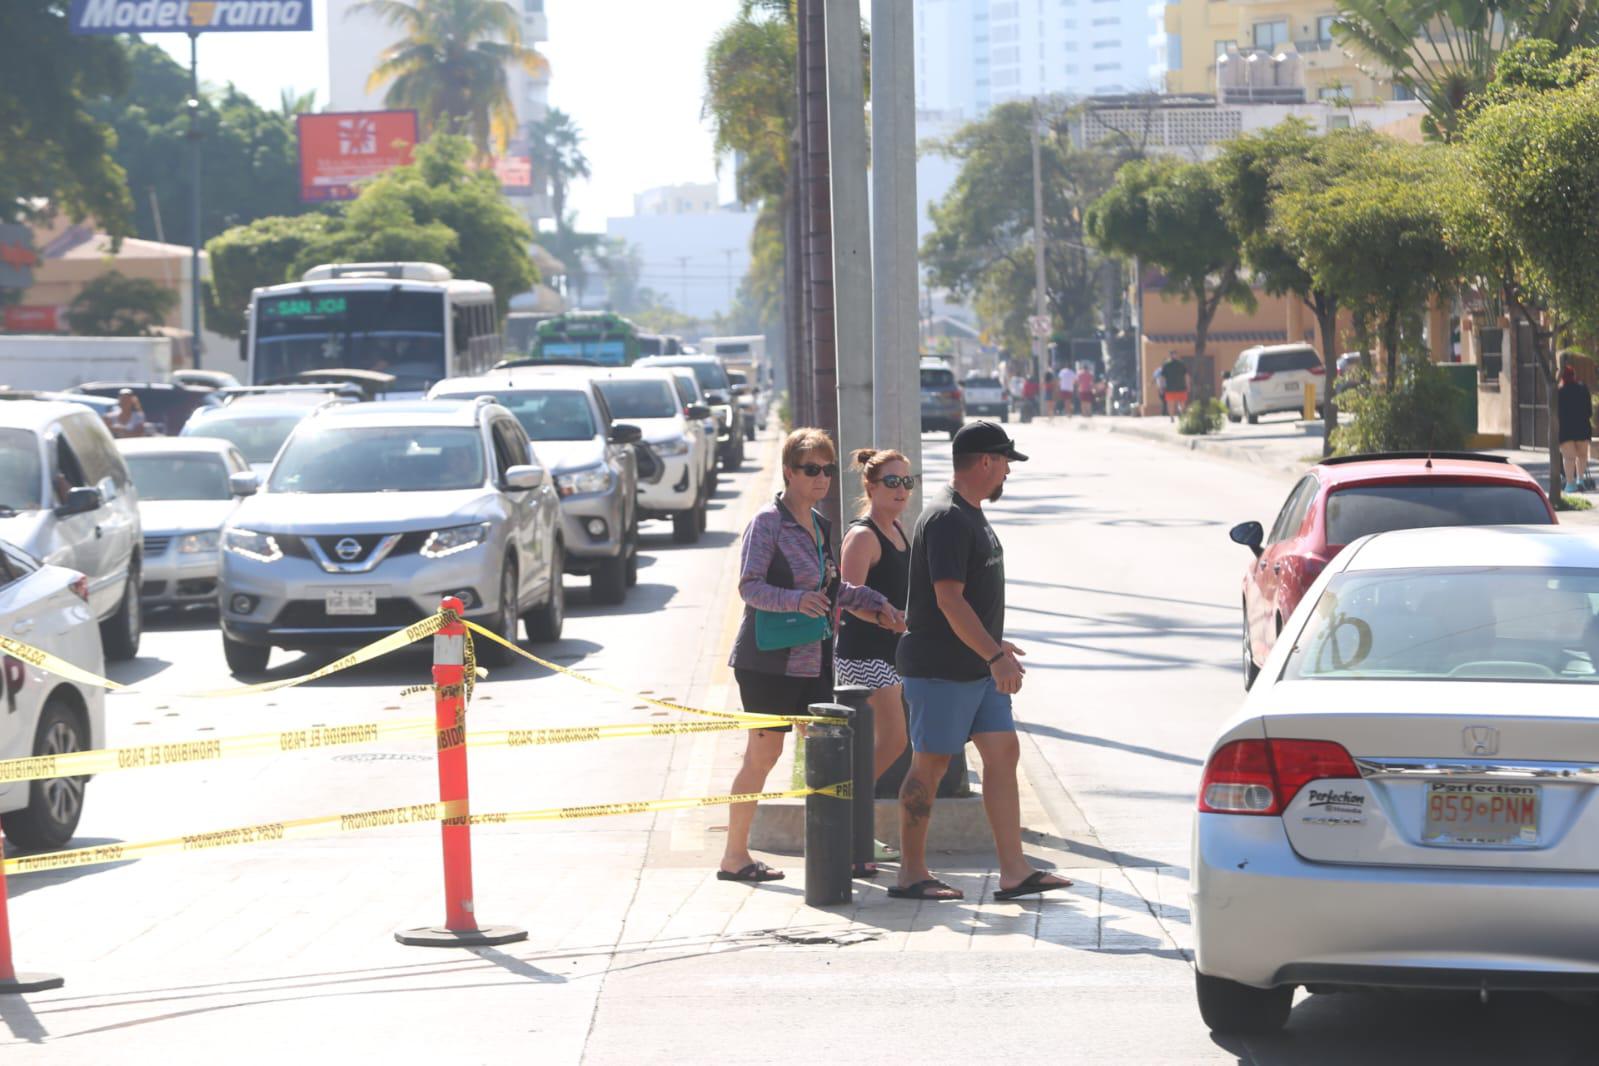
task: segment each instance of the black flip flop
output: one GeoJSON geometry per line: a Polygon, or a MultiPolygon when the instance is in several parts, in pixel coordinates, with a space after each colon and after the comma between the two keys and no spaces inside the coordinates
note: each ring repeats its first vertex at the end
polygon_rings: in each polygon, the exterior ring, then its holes
{"type": "Polygon", "coordinates": [[[1007,890],[996,890],[993,894],[994,901],[1002,901],[1069,888],[1073,882],[1067,878],[1058,883],[1049,883],[1044,879],[1052,875],[1050,871],[1036,870],[1015,887],[1007,890]]]}
{"type": "Polygon", "coordinates": [[[930,878],[907,886],[892,885],[887,890],[887,895],[892,898],[903,899],[941,901],[957,901],[965,898],[962,891],[936,878],[930,878]]]}
{"type": "Polygon", "coordinates": [[[782,871],[775,870],[763,862],[758,861],[747,865],[735,873],[719,869],[717,873],[717,880],[753,883],[780,880],[784,879],[785,875],[782,871]]]}

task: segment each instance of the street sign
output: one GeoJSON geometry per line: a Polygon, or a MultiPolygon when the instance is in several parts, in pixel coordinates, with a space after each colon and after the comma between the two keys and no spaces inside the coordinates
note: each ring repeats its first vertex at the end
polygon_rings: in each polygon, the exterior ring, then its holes
{"type": "Polygon", "coordinates": [[[297,115],[302,203],[356,199],[358,183],[410,162],[417,139],[417,112],[407,111],[334,112],[297,115]]]}
{"type": "Polygon", "coordinates": [[[1051,334],[1051,319],[1047,316],[1036,315],[1028,317],[1028,326],[1031,336],[1038,338],[1045,338],[1051,334]]]}
{"type": "Polygon", "coordinates": [[[312,27],[312,0],[72,0],[69,12],[69,29],[76,35],[103,35],[128,33],[253,32],[311,31],[312,27]]]}

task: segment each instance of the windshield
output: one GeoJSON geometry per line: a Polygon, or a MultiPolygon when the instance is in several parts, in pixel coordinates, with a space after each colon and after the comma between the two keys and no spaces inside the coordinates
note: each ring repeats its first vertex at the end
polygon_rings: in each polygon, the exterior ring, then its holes
{"type": "Polygon", "coordinates": [[[42,474],[38,438],[30,431],[14,429],[0,430],[0,512],[7,508],[15,511],[36,510],[41,507],[42,474]]]}
{"type": "Polygon", "coordinates": [[[532,441],[548,441],[589,440],[598,435],[588,397],[584,392],[569,390],[521,390],[497,392],[481,391],[451,393],[449,397],[466,398],[487,395],[514,414],[532,441]]]}
{"type": "Polygon", "coordinates": [[[597,381],[596,384],[616,418],[671,418],[679,412],[671,387],[662,381],[648,380],[631,381],[619,380],[597,381]]]}
{"type": "Polygon", "coordinates": [[[952,371],[945,369],[921,369],[920,374],[920,383],[922,388],[946,388],[953,387],[956,382],[952,371]]]}
{"type": "Polygon", "coordinates": [[[325,494],[338,493],[445,491],[480,487],[485,480],[482,439],[476,429],[460,427],[363,427],[355,428],[317,428],[293,435],[273,470],[269,487],[272,492],[325,494]]]}
{"type": "Polygon", "coordinates": [[[988,389],[997,389],[1002,387],[1000,382],[996,378],[975,377],[967,379],[965,383],[967,388],[988,389]]]}
{"type": "Polygon", "coordinates": [[[1305,349],[1281,352],[1263,352],[1259,358],[1258,372],[1273,373],[1313,369],[1321,365],[1321,359],[1313,349],[1305,349]]]}
{"type": "Polygon", "coordinates": [[[573,339],[553,340],[547,339],[540,342],[537,357],[548,359],[579,359],[600,365],[620,367],[627,364],[625,341],[618,339],[573,339]]]}
{"type": "Polygon", "coordinates": [[[126,456],[126,460],[137,492],[142,501],[167,500],[198,501],[217,501],[230,499],[229,471],[222,457],[213,455],[200,455],[142,454],[126,456]]]}
{"type": "Polygon", "coordinates": [[[1366,534],[1419,527],[1518,524],[1553,524],[1543,498],[1533,489],[1507,485],[1448,483],[1442,484],[1353,486],[1332,492],[1326,502],[1327,544],[1346,545],[1366,534]]]}
{"type": "Polygon", "coordinates": [[[685,407],[700,402],[700,398],[697,388],[697,383],[690,380],[685,376],[674,375],[673,382],[678,394],[679,398],[685,407]]]}
{"type": "Polygon", "coordinates": [[[695,361],[679,363],[673,362],[651,364],[658,366],[681,367],[691,371],[701,389],[707,392],[717,391],[730,392],[730,383],[726,373],[720,363],[695,361]]]}
{"type": "Polygon", "coordinates": [[[1284,678],[1386,679],[1560,680],[1599,683],[1599,571],[1590,569],[1485,567],[1466,569],[1434,569],[1349,572],[1331,578],[1287,661],[1284,678]]]}
{"type": "Polygon", "coordinates": [[[507,358],[528,356],[533,353],[537,342],[536,329],[539,319],[529,315],[512,314],[505,319],[504,352],[507,358]]]}
{"type": "Polygon", "coordinates": [[[271,463],[292,431],[302,419],[302,415],[274,417],[234,417],[216,416],[186,427],[182,435],[226,440],[233,444],[250,464],[255,465],[271,463]]]}
{"type": "Polygon", "coordinates": [[[444,297],[440,292],[389,290],[306,291],[260,298],[256,304],[253,385],[287,382],[306,370],[341,368],[385,372],[396,376],[396,391],[423,391],[446,376],[444,361],[444,297]]]}

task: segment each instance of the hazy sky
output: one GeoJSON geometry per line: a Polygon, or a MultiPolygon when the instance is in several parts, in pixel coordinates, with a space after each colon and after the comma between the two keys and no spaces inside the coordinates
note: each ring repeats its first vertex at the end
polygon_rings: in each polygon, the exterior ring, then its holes
{"type": "MultiPolygon", "coordinates": [[[[713,34],[735,14],[739,0],[546,0],[550,40],[538,47],[552,62],[551,103],[572,116],[584,133],[594,178],[575,187],[571,202],[584,229],[603,229],[606,216],[632,214],[632,194],[657,185],[714,180],[715,168],[709,131],[701,120],[704,52],[713,34]]],[[[247,33],[201,36],[199,55],[201,81],[219,84],[231,81],[264,105],[277,108],[281,89],[317,89],[319,105],[327,101],[326,0],[314,0],[315,31],[308,33],[247,33]]],[[[180,34],[151,36],[187,66],[189,40],[180,34]]]]}

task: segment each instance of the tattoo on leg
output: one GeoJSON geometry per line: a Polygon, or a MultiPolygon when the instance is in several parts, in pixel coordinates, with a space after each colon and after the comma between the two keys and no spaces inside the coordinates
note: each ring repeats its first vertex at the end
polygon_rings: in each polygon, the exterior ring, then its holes
{"type": "Polygon", "coordinates": [[[930,816],[932,805],[932,799],[925,783],[913,775],[907,775],[903,783],[900,798],[902,805],[913,823],[924,823],[930,816]]]}

